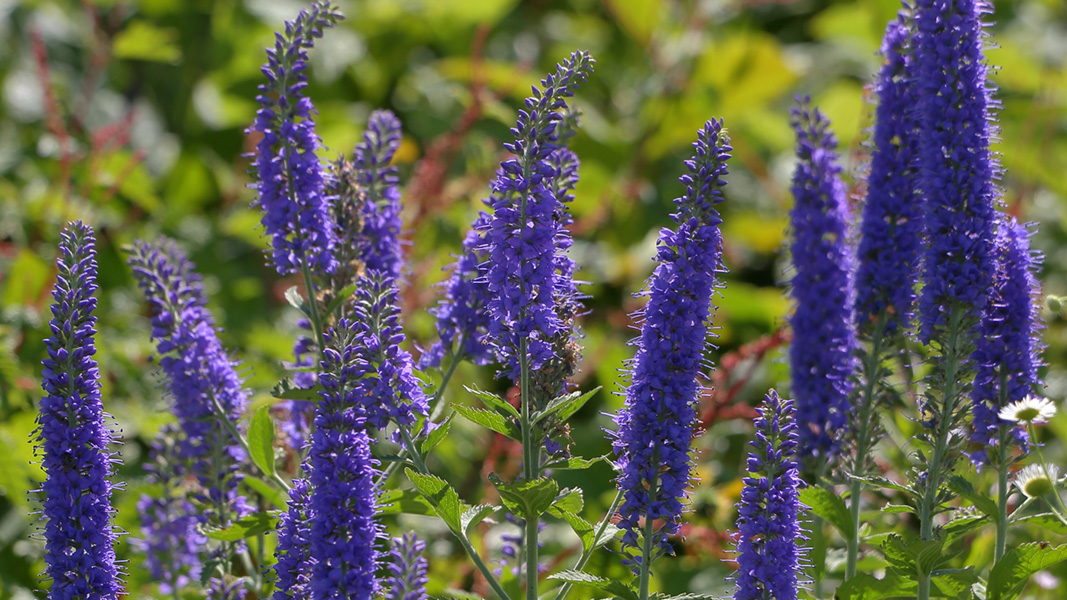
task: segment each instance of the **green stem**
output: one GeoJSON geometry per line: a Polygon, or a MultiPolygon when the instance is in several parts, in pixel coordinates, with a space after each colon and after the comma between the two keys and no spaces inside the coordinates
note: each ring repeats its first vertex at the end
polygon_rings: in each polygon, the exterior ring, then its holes
{"type": "Polygon", "coordinates": [[[307,297],[307,303],[309,310],[309,318],[315,339],[319,349],[320,358],[325,348],[325,340],[322,320],[319,314],[317,294],[316,294],[311,272],[305,259],[301,264],[301,270],[303,275],[307,297]]]}
{"type": "MultiPolygon", "coordinates": [[[[502,600],[511,600],[508,595],[481,558],[477,551],[463,533],[459,531],[452,530],[453,534],[470,557],[489,584],[502,600]]],[[[428,470],[420,454],[414,446],[414,442],[406,428],[399,428],[403,442],[411,455],[418,471],[426,476],[431,474],[428,470]]]]}
{"type": "MultiPolygon", "coordinates": [[[[250,448],[247,441],[230,420],[217,398],[213,394],[209,394],[216,412],[219,421],[227,428],[230,433],[238,442],[244,450],[247,455],[251,456],[250,448]]],[[[290,491],[290,485],[275,472],[273,473],[260,469],[262,473],[273,481],[286,491],[290,491]]]]}
{"type": "Polygon", "coordinates": [[[1056,486],[1057,481],[1053,478],[1043,457],[1041,450],[1041,445],[1037,442],[1036,433],[1032,423],[1028,423],[1028,431],[1031,443],[1035,449],[1039,463],[1045,476],[1050,482],[1052,486],[1052,494],[1055,499],[1055,503],[1050,503],[1051,508],[1061,522],[1067,525],[1067,506],[1065,506],[1059,491],[1056,486]]]}
{"type": "MultiPolygon", "coordinates": [[[[539,453],[534,444],[532,417],[532,399],[530,395],[530,378],[527,341],[524,337],[519,343],[520,381],[520,423],[522,442],[524,480],[534,481],[539,475],[539,453]]],[[[526,600],[538,600],[538,524],[536,519],[528,519],[526,525],[526,600]]]]}
{"type": "MultiPolygon", "coordinates": [[[[578,571],[582,571],[590,559],[594,550],[598,547],[597,543],[601,538],[606,530],[611,518],[615,513],[622,501],[623,497],[623,492],[619,490],[603,519],[598,526],[593,537],[593,544],[584,549],[573,570],[578,571]]],[[[566,582],[560,588],[554,600],[564,600],[572,587],[572,583],[566,582]]]]}
{"type": "MultiPolygon", "coordinates": [[[[654,521],[651,516],[646,514],[643,534],[644,536],[639,577],[639,600],[648,600],[652,558],[652,553],[653,527],[654,521]]],[[[654,501],[650,495],[650,504],[654,501]]]]}
{"type": "Polygon", "coordinates": [[[858,479],[853,479],[850,484],[850,493],[849,502],[850,514],[853,526],[853,533],[847,541],[847,556],[845,580],[851,579],[856,573],[858,558],[858,553],[860,542],[860,515],[861,503],[860,496],[862,492],[862,482],[858,479]]]}

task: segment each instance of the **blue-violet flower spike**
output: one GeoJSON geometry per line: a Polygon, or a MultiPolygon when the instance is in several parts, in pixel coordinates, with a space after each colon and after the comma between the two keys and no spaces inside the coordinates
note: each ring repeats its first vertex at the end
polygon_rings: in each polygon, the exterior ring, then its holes
{"type": "MultiPolygon", "coordinates": [[[[276,562],[273,568],[277,576],[273,600],[306,600],[310,594],[310,584],[313,559],[310,552],[312,514],[310,510],[310,490],[307,478],[298,478],[293,480],[286,512],[280,515],[277,527],[278,540],[275,552],[276,562]]],[[[310,468],[306,462],[303,471],[307,472],[310,468]]]]}
{"type": "Polygon", "coordinates": [[[400,144],[401,138],[401,123],[391,111],[377,110],[371,113],[362,141],[355,148],[353,164],[357,171],[357,181],[364,186],[367,198],[362,207],[363,230],[361,254],[366,269],[381,272],[393,278],[399,277],[403,264],[401,237],[402,226],[399,181],[396,167],[389,166],[400,144]]]}
{"type": "Polygon", "coordinates": [[[857,256],[856,293],[856,325],[870,336],[879,328],[883,335],[890,335],[908,326],[912,314],[922,241],[923,216],[921,200],[917,192],[918,174],[919,130],[915,108],[920,102],[916,89],[914,59],[911,53],[912,38],[905,15],[901,15],[887,26],[882,49],[885,62],[879,72],[875,89],[879,102],[876,112],[867,196],[862,211],[861,234],[857,256]]]}
{"type": "Polygon", "coordinates": [[[259,87],[258,100],[261,106],[249,131],[261,134],[254,156],[253,170],[258,180],[256,204],[263,210],[262,221],[266,234],[272,237],[272,259],[278,274],[298,273],[304,264],[314,273],[330,273],[337,267],[333,252],[337,239],[330,215],[322,164],[316,154],[321,145],[313,121],[314,108],[309,98],[303,95],[307,82],[307,51],[324,30],[343,17],[327,2],[317,2],[286,25],[284,33],[276,33],[275,47],[267,50],[268,61],[262,70],[268,81],[259,87]]]}
{"type": "Polygon", "coordinates": [[[965,309],[971,323],[977,323],[986,303],[995,266],[994,255],[996,179],[999,168],[989,146],[994,133],[991,112],[996,106],[986,82],[986,68],[982,47],[982,15],[991,9],[983,0],[916,0],[917,50],[915,54],[921,131],[920,152],[920,189],[925,199],[925,229],[929,242],[923,259],[923,286],[920,297],[920,340],[929,342],[938,328],[945,326],[950,309],[965,309]]]}
{"type": "Polygon", "coordinates": [[[836,152],[836,142],[825,116],[803,104],[791,111],[797,138],[797,162],[792,181],[792,191],[795,203],[790,215],[794,238],[790,249],[795,270],[790,289],[796,306],[790,321],[793,337],[789,353],[799,435],[800,455],[823,462],[836,452],[838,444],[835,434],[843,429],[847,419],[849,395],[857,345],[853,323],[852,254],[846,238],[850,216],[836,152]]]}
{"type": "MultiPolygon", "coordinates": [[[[972,391],[973,409],[971,441],[980,445],[981,449],[970,456],[978,464],[986,462],[997,454],[989,450],[1000,445],[1000,434],[1015,425],[1000,418],[997,413],[1004,407],[1036,393],[1042,382],[1038,371],[1042,367],[1040,335],[1044,327],[1037,299],[1040,289],[1035,273],[1041,262],[1041,255],[1030,249],[1028,229],[1011,218],[1000,221],[994,250],[997,263],[991,295],[976,338],[973,358],[976,370],[972,391]]],[[[1015,428],[1011,431],[1012,439],[1026,450],[1026,434],[1024,428],[1015,428]]]]}
{"type": "Polygon", "coordinates": [[[413,533],[408,533],[399,538],[394,538],[392,547],[389,553],[388,570],[390,574],[386,581],[387,592],[385,596],[386,600],[425,600],[427,596],[425,588],[428,581],[427,574],[428,563],[423,554],[425,550],[425,542],[420,539],[413,533]]]}
{"type": "Polygon", "coordinates": [[[557,172],[548,159],[560,142],[558,128],[567,100],[589,76],[594,63],[588,53],[582,51],[574,53],[542,81],[542,89],[535,88],[533,96],[528,98],[512,133],[515,141],[504,145],[516,157],[503,162],[493,188],[491,221],[484,230],[486,248],[489,256],[486,277],[489,293],[490,335],[505,362],[505,373],[518,376],[519,349],[525,346],[531,369],[537,369],[553,356],[552,339],[563,326],[555,310],[558,244],[561,226],[555,218],[559,212],[560,201],[554,194],[550,182],[557,172]]]}
{"type": "MultiPolygon", "coordinates": [[[[672,217],[678,228],[660,230],[656,267],[648,283],[646,307],[634,317],[643,320],[639,337],[634,340],[638,352],[630,364],[631,378],[623,407],[614,419],[618,427],[613,443],[619,475],[616,483],[624,495],[619,511],[624,545],[632,567],[642,550],[637,548],[643,520],[663,520],[664,524],[653,540],[658,548],[670,552],[666,537],[679,531],[683,503],[691,477],[690,449],[701,387],[698,379],[704,367],[704,352],[713,333],[708,325],[714,309],[712,298],[722,272],[720,218],[715,206],[721,201],[731,146],[720,121],[712,120],[699,131],[693,158],[685,162],[689,172],[680,179],[687,187],[685,195],[675,200],[678,210],[672,217]]],[[[641,556],[639,560],[652,560],[653,556],[641,556]]]]}
{"type": "Polygon", "coordinates": [[[46,576],[52,580],[48,600],[116,600],[122,591],[114,548],[117,535],[112,519],[112,436],[102,404],[95,343],[97,272],[95,241],[92,228],[80,222],[72,222],[62,231],[57,263],[58,277],[53,293],[51,336],[45,340],[48,356],[43,362],[42,385],[44,396],[41,401],[35,437],[46,478],[40,489],[43,505],[46,576]]]}
{"type": "Polygon", "coordinates": [[[739,508],[737,543],[738,567],[734,600],[761,600],[767,598],[778,600],[797,600],[799,584],[803,578],[804,548],[800,543],[807,539],[798,519],[806,508],[799,500],[800,481],[795,454],[798,439],[792,401],[780,398],[775,390],[770,390],[759,410],[760,416],[755,420],[756,438],[751,443],[754,450],[748,454],[747,467],[750,476],[745,477],[739,508]]]}

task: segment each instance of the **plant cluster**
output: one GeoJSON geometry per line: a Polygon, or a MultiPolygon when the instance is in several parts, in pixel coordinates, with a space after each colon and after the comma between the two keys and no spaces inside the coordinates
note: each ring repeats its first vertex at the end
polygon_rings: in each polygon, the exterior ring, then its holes
{"type": "MultiPolygon", "coordinates": [[[[156,492],[141,497],[137,546],[162,595],[224,599],[423,599],[430,579],[426,543],[413,532],[387,532],[386,519],[401,513],[431,517],[468,556],[486,590],[502,600],[566,599],[578,585],[597,597],[643,600],[671,598],[654,592],[653,562],[673,553],[693,481],[698,399],[707,382],[715,309],[725,265],[720,213],[732,150],[724,121],[712,118],[699,127],[671,220],[656,241],[655,265],[633,320],[639,327],[607,458],[575,455],[567,422],[598,393],[572,383],[582,357],[583,292],[568,230],[580,163],[569,145],[582,120],[575,99],[595,68],[589,52],[575,51],[524,102],[483,211],[474,220],[434,310],[440,339],[416,358],[406,342],[399,286],[405,276],[399,180],[393,161],[403,126],[389,111],[376,111],[351,157],[324,158],[308,94],[308,50],[343,16],[328,2],[317,2],[289,22],[268,51],[252,134],[256,200],[271,247],[266,257],[279,275],[298,275],[304,284],[285,293],[303,320],[287,376],[271,391],[272,403],[252,404],[236,358],[222,346],[197,268],[171,240],[138,241],[128,249],[128,263],[149,307],[159,367],[176,419],[155,441],[148,467],[156,492]],[[434,472],[434,451],[450,434],[457,416],[513,441],[522,455],[517,474],[486,473],[487,497],[472,502],[434,472]],[[561,487],[555,475],[607,461],[614,467],[617,493],[606,515],[589,520],[581,489],[561,487]],[[505,396],[465,386],[467,402],[447,393],[462,361],[493,370],[513,391],[505,396]],[[549,564],[539,539],[547,522],[566,524],[579,541],[574,557],[549,564]],[[617,579],[590,571],[591,558],[600,549],[614,549],[633,577],[617,579]],[[496,554],[471,534],[491,520],[517,525],[496,554]]],[[[943,597],[1000,599],[1018,597],[1032,573],[1067,558],[1067,547],[1038,543],[1008,546],[1011,527],[1023,521],[1067,527],[1058,469],[1044,460],[1035,426],[1051,419],[1056,407],[1041,395],[1037,254],[1029,248],[1029,229],[998,210],[995,101],[986,78],[982,16],[989,10],[981,0],[918,0],[886,28],[866,197],[857,219],[845,191],[831,123],[805,98],[793,110],[797,162],[793,176],[790,380],[788,399],[770,389],[758,413],[737,517],[734,599],[788,599],[833,595],[839,598],[943,597]],[[900,410],[909,411],[920,432],[904,442],[914,467],[905,482],[884,478],[874,455],[900,410]],[[993,563],[952,567],[968,535],[986,526],[996,530],[993,563]],[[865,503],[916,525],[910,535],[874,531],[881,518],[864,519],[865,503]],[[824,552],[831,528],[845,540],[843,570],[831,568],[824,552]],[[992,469],[999,475],[995,499],[974,488],[971,469],[992,469]],[[1025,499],[1012,510],[1012,484],[1025,499]]],[[[123,593],[111,502],[115,435],[107,425],[94,358],[96,269],[93,230],[79,221],[63,231],[37,438],[47,478],[40,489],[50,599],[118,599],[123,593]]]]}

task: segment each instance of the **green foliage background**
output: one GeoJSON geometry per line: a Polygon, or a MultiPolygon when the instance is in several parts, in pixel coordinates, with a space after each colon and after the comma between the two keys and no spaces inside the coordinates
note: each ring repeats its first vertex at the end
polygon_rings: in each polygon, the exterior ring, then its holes
{"type": "MultiPolygon", "coordinates": [[[[781,327],[789,308],[783,285],[789,276],[784,247],[793,143],[787,112],[795,95],[810,95],[833,121],[857,197],[873,107],[866,86],[879,65],[877,51],[885,24],[897,11],[897,1],[682,0],[340,0],[347,18],[312,51],[311,87],[326,157],[351,150],[371,109],[391,108],[404,123],[404,142],[397,159],[407,186],[405,221],[411,231],[409,286],[404,291],[409,337],[424,345],[435,335],[426,309],[486,191],[521,100],[535,81],[574,48],[588,48],[598,60],[596,73],[575,101],[585,116],[573,146],[583,161],[575,211],[575,253],[590,295],[581,386],[619,390],[635,293],[651,270],[655,238],[682,189],[677,180],[698,126],[711,117],[724,117],[735,148],[723,212],[728,273],[716,316],[720,347],[713,360],[781,327]]],[[[169,416],[151,359],[146,312],[120,251],[122,244],[163,234],[178,238],[201,268],[225,342],[244,361],[248,385],[263,399],[290,354],[296,319],[281,293],[296,281],[280,280],[261,258],[265,245],[247,187],[250,141],[243,130],[253,118],[260,67],[273,31],[302,7],[299,1],[144,0],[139,2],[0,1],[0,598],[27,598],[43,567],[28,495],[41,477],[30,443],[58,232],[67,219],[83,219],[98,229],[101,294],[99,351],[105,400],[122,436],[120,477],[130,482],[117,495],[119,523],[134,536],[146,445],[169,416]],[[44,41],[55,108],[51,110],[34,53],[33,35],[44,41]],[[131,115],[128,143],[102,141],[107,126],[131,115]]],[[[1067,7],[1061,0],[997,1],[989,57],[1003,105],[1000,120],[1006,209],[1041,225],[1033,244],[1047,255],[1043,278],[1048,292],[1067,291],[1067,7]]],[[[656,584],[664,591],[725,592],[724,534],[732,525],[744,444],[751,429],[746,419],[723,417],[699,443],[699,482],[693,491],[692,522],[677,559],[660,562],[656,584]]],[[[446,441],[434,470],[450,478],[469,500],[481,495],[482,473],[470,471],[493,451],[488,438],[473,431],[446,441]]],[[[609,450],[601,429],[621,400],[603,393],[578,415],[573,434],[577,452],[591,457],[609,450]]],[[[1060,401],[1067,387],[1067,328],[1050,314],[1048,396],[1060,401]]],[[[786,380],[785,366],[774,352],[740,380],[739,404],[753,404],[769,386],[786,380]]],[[[468,586],[471,571],[445,542],[430,545],[435,588],[468,586]]],[[[609,468],[561,481],[583,487],[594,520],[612,497],[609,468]]],[[[131,597],[145,597],[150,589],[126,536],[119,555],[127,557],[131,597]]],[[[1062,463],[1067,417],[1051,423],[1048,455],[1062,463]]],[[[975,538],[971,561],[992,553],[992,530],[975,538]]],[[[573,546],[565,531],[549,528],[549,548],[573,546]]],[[[460,378],[494,386],[489,374],[467,369],[460,378]]],[[[602,572],[620,574],[617,557],[601,553],[602,572]]],[[[902,464],[901,451],[888,448],[887,467],[902,464]]],[[[485,468],[504,471],[517,460],[505,458],[485,468]]],[[[904,435],[914,427],[902,413],[896,428],[904,435]]],[[[913,527],[903,516],[888,515],[885,522],[913,527]]],[[[501,527],[487,532],[485,544],[497,544],[501,527]]]]}

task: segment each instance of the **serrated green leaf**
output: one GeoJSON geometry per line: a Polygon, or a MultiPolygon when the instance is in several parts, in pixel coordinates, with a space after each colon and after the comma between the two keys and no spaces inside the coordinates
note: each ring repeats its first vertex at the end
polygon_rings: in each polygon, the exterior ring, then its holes
{"type": "Polygon", "coordinates": [[[457,534],[462,534],[461,518],[463,509],[457,492],[445,481],[433,475],[418,473],[409,468],[404,470],[408,478],[419,492],[429,503],[433,508],[435,513],[457,534]]]}
{"type": "Polygon", "coordinates": [[[491,472],[488,479],[496,488],[505,506],[514,514],[528,521],[534,521],[547,511],[557,497],[558,485],[554,480],[544,477],[538,479],[513,483],[507,483],[491,472]]]}
{"type": "Polygon", "coordinates": [[[519,441],[522,437],[518,426],[510,419],[502,415],[495,411],[456,404],[452,408],[463,417],[475,423],[519,441]]]}
{"type": "Polygon", "coordinates": [[[314,387],[305,389],[295,386],[291,379],[287,378],[278,382],[271,390],[271,396],[278,399],[287,400],[294,400],[318,402],[322,399],[320,393],[323,389],[321,384],[316,384],[314,387]]]}
{"type": "Polygon", "coordinates": [[[464,535],[469,536],[471,528],[475,526],[497,510],[497,507],[489,505],[476,505],[465,510],[461,516],[461,524],[464,535]]]}
{"type": "Polygon", "coordinates": [[[944,538],[940,536],[935,540],[928,540],[914,539],[906,542],[901,535],[893,534],[888,536],[882,546],[883,553],[891,566],[905,572],[915,572],[919,570],[924,573],[931,573],[940,565],[952,556],[944,554],[944,538]]]}
{"type": "Polygon", "coordinates": [[[967,513],[956,516],[942,527],[942,533],[944,537],[944,545],[946,549],[950,548],[975,529],[986,524],[988,517],[984,515],[976,514],[965,514],[967,513]]]}
{"type": "Polygon", "coordinates": [[[995,523],[999,518],[999,510],[997,504],[990,498],[975,491],[971,482],[959,475],[949,475],[947,483],[949,488],[953,490],[956,494],[972,503],[977,509],[992,519],[995,523]]]}
{"type": "Polygon", "coordinates": [[[575,392],[558,397],[554,399],[541,411],[535,415],[532,422],[535,424],[555,414],[558,421],[565,422],[596,394],[603,387],[598,387],[583,394],[579,392],[575,392]]]}
{"type": "Polygon", "coordinates": [[[596,541],[594,538],[596,532],[591,524],[582,517],[573,512],[567,511],[561,511],[551,507],[548,512],[552,515],[564,520],[571,528],[580,539],[585,551],[590,550],[596,541]]]}
{"type": "Polygon", "coordinates": [[[246,484],[278,509],[285,510],[288,504],[288,497],[284,490],[282,490],[263,480],[252,476],[247,475],[242,479],[246,484]]]}
{"type": "Polygon", "coordinates": [[[582,586],[591,588],[612,594],[616,597],[626,600],[638,600],[636,591],[630,586],[618,580],[601,578],[588,573],[572,570],[567,570],[549,576],[549,579],[559,580],[582,586]]]}
{"type": "Polygon", "coordinates": [[[933,589],[938,591],[943,596],[956,599],[970,598],[973,586],[980,580],[972,567],[967,567],[962,569],[951,569],[935,570],[932,574],[933,589]]]}
{"type": "Polygon", "coordinates": [[[421,444],[421,450],[424,456],[427,454],[444,440],[450,431],[451,423],[455,413],[452,413],[432,431],[421,444]]]}
{"type": "Polygon", "coordinates": [[[881,512],[893,514],[911,513],[915,513],[915,509],[911,506],[903,505],[887,504],[881,508],[881,512]]]}
{"type": "Polygon", "coordinates": [[[211,539],[227,542],[233,542],[252,537],[275,529],[277,524],[277,513],[259,512],[239,519],[226,528],[205,528],[204,534],[211,539]]]}
{"type": "Polygon", "coordinates": [[[800,490],[799,497],[802,502],[811,508],[812,512],[831,524],[847,539],[852,539],[854,528],[849,510],[841,498],[829,490],[818,487],[812,486],[800,490]]]}
{"type": "Polygon", "coordinates": [[[1067,559],[1067,545],[1052,546],[1044,542],[1032,542],[1013,547],[992,568],[987,583],[987,600],[1001,600],[1015,597],[1033,574],[1067,559]]]}
{"type": "Polygon", "coordinates": [[[1010,524],[1026,524],[1036,526],[1041,529],[1050,531],[1059,534],[1067,534],[1067,526],[1058,518],[1052,513],[1042,513],[1040,514],[1027,516],[1012,520],[1010,524]]]}
{"type": "Polygon", "coordinates": [[[689,593],[677,595],[668,595],[659,593],[655,593],[650,596],[651,600],[719,600],[720,597],[712,595],[689,593]]]}
{"type": "Polygon", "coordinates": [[[856,477],[854,478],[876,487],[895,490],[901,492],[912,495],[914,490],[881,477],[856,477]]]}
{"type": "Polygon", "coordinates": [[[512,404],[495,394],[472,387],[464,386],[467,391],[479,399],[488,406],[494,408],[502,414],[509,415],[517,419],[521,418],[519,411],[512,404]]]}
{"type": "Polygon", "coordinates": [[[382,493],[378,499],[377,510],[379,514],[395,514],[400,513],[432,516],[436,514],[432,505],[416,490],[402,490],[394,489],[382,493]]]}
{"type": "Polygon", "coordinates": [[[545,465],[545,469],[564,470],[583,470],[607,459],[606,455],[591,459],[587,459],[580,457],[571,457],[562,460],[551,462],[545,465]]]}
{"type": "Polygon", "coordinates": [[[559,492],[559,494],[552,504],[552,508],[560,511],[569,512],[580,514],[584,507],[584,500],[582,490],[578,488],[565,488],[559,492]]]}
{"type": "Polygon", "coordinates": [[[274,451],[273,447],[275,435],[274,424],[269,414],[269,406],[262,406],[253,414],[247,434],[250,458],[263,472],[271,476],[276,474],[274,451]]]}
{"type": "Polygon", "coordinates": [[[836,600],[870,600],[915,598],[917,586],[914,580],[900,575],[888,574],[882,579],[877,579],[870,575],[861,573],[843,582],[838,588],[835,594],[836,600]]]}

